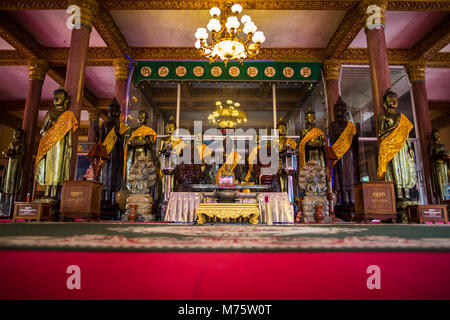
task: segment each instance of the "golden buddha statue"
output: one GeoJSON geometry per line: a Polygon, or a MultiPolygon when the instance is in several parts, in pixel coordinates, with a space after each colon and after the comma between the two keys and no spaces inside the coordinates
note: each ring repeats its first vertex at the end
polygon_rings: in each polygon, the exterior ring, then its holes
{"type": "Polygon", "coordinates": [[[165,132],[167,136],[161,139],[159,150],[160,154],[163,153],[170,154],[173,148],[181,141],[173,136],[173,132],[175,131],[175,127],[176,125],[174,121],[174,117],[170,116],[169,120],[165,127],[165,132]]]}
{"type": "Polygon", "coordinates": [[[402,114],[397,112],[398,102],[398,95],[389,89],[383,97],[383,102],[384,112],[378,116],[377,133],[380,141],[379,146],[378,164],[377,175],[381,178],[384,176],[385,181],[393,181],[397,199],[411,199],[410,194],[410,189],[416,185],[417,181],[414,158],[414,153],[407,139],[413,126],[409,120],[402,114]]]}
{"type": "Polygon", "coordinates": [[[8,165],[6,171],[3,176],[1,192],[8,194],[16,194],[20,193],[22,185],[23,173],[22,161],[25,154],[25,150],[24,133],[23,128],[19,127],[14,130],[13,137],[14,140],[10,143],[7,149],[2,152],[2,156],[8,158],[8,165]]]}
{"type": "Polygon", "coordinates": [[[325,167],[326,164],[325,159],[325,149],[324,151],[326,137],[323,131],[316,127],[316,119],[315,112],[310,109],[305,115],[305,122],[306,128],[301,131],[301,140],[299,144],[299,170],[304,166],[307,161],[313,160],[318,162],[320,166],[325,167]]]}
{"type": "Polygon", "coordinates": [[[130,170],[133,164],[139,157],[143,156],[149,159],[154,162],[154,158],[153,154],[154,150],[154,143],[156,139],[157,135],[155,131],[151,128],[146,125],[148,121],[149,116],[145,110],[140,110],[137,117],[138,121],[138,126],[131,131],[131,134],[126,143],[125,148],[125,156],[124,154],[125,164],[124,168],[125,174],[125,179],[127,187],[129,188],[129,176],[130,170]]]}
{"type": "Polygon", "coordinates": [[[70,168],[70,162],[72,154],[72,133],[78,128],[78,122],[72,111],[67,110],[70,102],[70,98],[65,90],[61,88],[54,91],[54,98],[53,102],[56,110],[49,110],[45,116],[42,128],[40,132],[42,136],[39,145],[36,161],[35,178],[37,182],[45,187],[44,197],[56,199],[60,188],[65,180],[69,180],[70,168]]]}
{"type": "Polygon", "coordinates": [[[438,129],[433,129],[431,135],[432,143],[429,148],[429,152],[431,159],[431,170],[434,194],[437,196],[442,203],[444,200],[444,185],[449,183],[449,178],[450,172],[448,169],[448,161],[450,158],[450,154],[446,148],[444,144],[440,143],[440,133],[438,129]]]}
{"type": "Polygon", "coordinates": [[[287,179],[286,174],[287,173],[283,172],[282,165],[287,149],[287,143],[286,145],[287,140],[286,136],[287,132],[287,126],[285,122],[284,123],[283,118],[280,118],[280,119],[277,126],[279,136],[277,146],[279,157],[278,174],[280,189],[281,193],[286,191],[287,183],[287,179]]]}

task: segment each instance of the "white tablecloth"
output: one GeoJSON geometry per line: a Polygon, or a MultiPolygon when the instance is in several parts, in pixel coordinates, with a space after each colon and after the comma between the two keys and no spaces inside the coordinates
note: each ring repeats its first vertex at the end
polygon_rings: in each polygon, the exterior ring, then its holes
{"type": "MultiPolygon", "coordinates": [[[[172,192],[170,195],[167,209],[164,221],[169,222],[175,222],[194,223],[196,220],[196,216],[195,212],[199,202],[201,202],[203,197],[201,192],[172,192]]],[[[272,221],[275,223],[294,223],[294,216],[291,209],[287,193],[273,192],[265,192],[263,193],[258,193],[256,200],[258,204],[261,213],[259,219],[260,223],[266,223],[265,196],[269,196],[269,200],[272,217],[272,221]]],[[[244,203],[255,203],[255,199],[243,198],[239,198],[238,201],[244,203]]],[[[209,197],[207,202],[212,202],[213,198],[209,197]]]]}

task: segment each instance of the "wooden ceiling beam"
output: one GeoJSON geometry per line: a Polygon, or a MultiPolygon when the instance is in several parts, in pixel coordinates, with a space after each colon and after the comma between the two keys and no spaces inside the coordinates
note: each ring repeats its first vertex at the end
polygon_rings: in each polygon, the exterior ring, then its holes
{"type": "Polygon", "coordinates": [[[324,59],[339,59],[350,45],[361,29],[364,25],[365,19],[365,13],[367,5],[362,2],[358,5],[356,5],[348,11],[342,20],[334,34],[328,43],[326,48],[324,52],[324,59]]]}
{"type": "MultiPolygon", "coordinates": [[[[268,0],[241,0],[239,3],[247,10],[349,10],[360,2],[356,0],[296,0],[290,1],[268,0]]],[[[190,1],[168,0],[139,1],[121,0],[98,0],[98,3],[103,7],[109,10],[208,10],[214,5],[218,5],[219,1],[210,1],[194,0],[190,1]]],[[[57,9],[62,10],[67,8],[70,1],[66,0],[0,0],[0,9],[5,10],[42,10],[57,9]]],[[[388,1],[388,10],[402,11],[445,10],[450,10],[448,0],[431,0],[413,1],[398,0],[398,1],[388,1]]]]}
{"type": "Polygon", "coordinates": [[[450,43],[450,15],[442,22],[426,35],[413,47],[410,54],[413,59],[418,60],[431,60],[443,48],[450,43]]]}
{"type": "MultiPolygon", "coordinates": [[[[47,74],[55,80],[59,84],[63,86],[65,81],[65,68],[55,68],[51,60],[48,59],[48,49],[44,49],[29,33],[18,24],[4,11],[0,11],[0,21],[2,21],[0,25],[0,36],[17,50],[17,55],[21,57],[22,61],[25,59],[25,66],[29,58],[37,58],[48,61],[50,67],[47,74]]],[[[89,90],[85,88],[84,93],[84,103],[92,108],[95,107],[97,98],[89,90]]],[[[11,56],[11,50],[8,50],[7,55],[11,56]]],[[[10,58],[7,62],[11,62],[10,58]]]]}
{"type": "MultiPolygon", "coordinates": [[[[311,61],[322,62],[324,59],[323,53],[324,49],[298,48],[281,48],[272,50],[273,55],[267,60],[282,61],[311,61]]],[[[190,48],[139,48],[141,55],[131,57],[134,59],[183,59],[187,60],[200,58],[192,56],[190,48]]],[[[113,66],[114,55],[111,49],[107,48],[90,48],[87,63],[88,66],[113,66]]],[[[344,64],[369,64],[367,49],[357,48],[347,48],[339,60],[344,64]]],[[[45,48],[44,51],[46,59],[53,68],[66,66],[69,48],[45,48]]],[[[17,50],[0,50],[0,65],[27,65],[27,56],[23,53],[17,50]]],[[[389,64],[394,65],[403,65],[413,60],[411,50],[399,49],[388,49],[388,56],[389,64]]],[[[427,61],[427,66],[433,68],[450,68],[450,52],[439,52],[427,61]]],[[[137,48],[129,48],[132,51],[137,48]]]]}
{"type": "Polygon", "coordinates": [[[106,8],[100,7],[97,13],[93,23],[95,28],[107,45],[112,51],[116,58],[124,56],[125,54],[129,54],[129,47],[125,39],[120,30],[113,19],[110,13],[106,8]]]}

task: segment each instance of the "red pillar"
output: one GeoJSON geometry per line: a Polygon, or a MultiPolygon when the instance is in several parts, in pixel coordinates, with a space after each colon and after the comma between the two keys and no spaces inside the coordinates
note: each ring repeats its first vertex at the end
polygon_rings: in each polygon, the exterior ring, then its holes
{"type": "Polygon", "coordinates": [[[371,78],[375,118],[375,126],[376,126],[378,115],[383,112],[382,99],[388,88],[391,88],[391,83],[385,36],[385,12],[387,5],[387,1],[379,0],[373,0],[368,2],[369,5],[375,5],[380,8],[381,18],[381,24],[370,29],[367,23],[372,23],[377,21],[370,18],[374,13],[374,12],[368,14],[365,26],[371,78]]]}
{"type": "Polygon", "coordinates": [[[126,103],[126,91],[130,62],[127,58],[123,57],[122,58],[118,58],[113,61],[113,65],[115,69],[115,97],[117,101],[121,107],[121,120],[125,122],[125,118],[126,110],[125,111],[126,103]]]}
{"type": "Polygon", "coordinates": [[[29,75],[27,94],[24,111],[24,115],[22,125],[24,132],[26,147],[26,151],[23,166],[23,180],[21,194],[21,199],[25,201],[27,193],[31,191],[29,188],[30,184],[29,181],[32,173],[34,148],[38,118],[39,108],[43,84],[48,68],[47,62],[43,60],[33,58],[28,61],[29,75]]]}
{"type": "Polygon", "coordinates": [[[332,60],[325,60],[324,65],[324,71],[325,75],[327,96],[328,112],[328,126],[334,119],[334,106],[339,96],[339,79],[341,64],[339,60],[330,59],[332,60]]]}
{"type": "Polygon", "coordinates": [[[428,151],[431,143],[431,133],[432,129],[425,83],[425,73],[426,63],[422,61],[414,61],[405,66],[408,74],[409,80],[412,85],[412,90],[417,123],[416,124],[418,130],[423,170],[425,187],[428,200],[428,203],[434,203],[437,201],[433,198],[431,175],[431,163],[428,151]]]}
{"type": "MultiPolygon", "coordinates": [[[[98,3],[93,0],[77,0],[72,3],[80,7],[81,15],[81,22],[78,30],[76,27],[72,30],[70,47],[65,82],[65,89],[68,93],[70,97],[70,110],[73,111],[78,120],[80,120],[84,87],[85,73],[88,55],[89,41],[92,25],[93,17],[98,7],[98,3]]],[[[78,136],[78,132],[77,130],[73,136],[73,148],[72,157],[70,165],[70,179],[73,180],[75,176],[76,162],[77,158],[78,136]]]]}

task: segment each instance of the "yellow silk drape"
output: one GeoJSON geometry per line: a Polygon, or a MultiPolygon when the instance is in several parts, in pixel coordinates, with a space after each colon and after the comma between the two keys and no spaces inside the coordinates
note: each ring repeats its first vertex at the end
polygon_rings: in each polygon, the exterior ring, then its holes
{"type": "Polygon", "coordinates": [[[56,143],[64,137],[69,130],[73,129],[73,133],[77,130],[78,126],[78,121],[72,111],[68,110],[62,113],[56,122],[44,135],[41,139],[39,144],[38,151],[36,158],[36,165],[40,162],[47,153],[56,143]]]}
{"type": "Polygon", "coordinates": [[[325,134],[324,133],[324,132],[318,128],[312,128],[304,137],[301,141],[299,145],[299,169],[301,169],[305,164],[305,146],[307,142],[318,137],[325,134]]]}
{"type": "Polygon", "coordinates": [[[379,148],[378,163],[377,176],[382,177],[387,170],[387,165],[401,149],[405,143],[408,136],[413,127],[412,123],[402,114],[398,125],[385,139],[381,141],[379,148]]]}
{"type": "Polygon", "coordinates": [[[353,138],[356,133],[356,128],[354,124],[352,122],[348,121],[346,127],[334,144],[333,143],[332,148],[334,152],[338,159],[334,161],[333,165],[336,164],[339,159],[347,152],[351,145],[353,140],[353,138]]]}
{"type": "MultiPolygon", "coordinates": [[[[128,163],[127,162],[128,152],[128,144],[133,138],[138,137],[152,135],[154,141],[156,140],[157,136],[156,132],[151,128],[147,126],[141,126],[135,130],[127,141],[125,145],[124,156],[124,164],[128,163]]],[[[125,164],[124,167],[124,178],[125,180],[127,167],[125,164]]]]}

